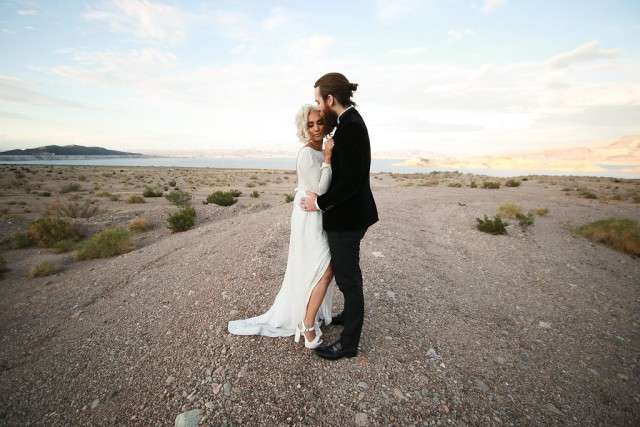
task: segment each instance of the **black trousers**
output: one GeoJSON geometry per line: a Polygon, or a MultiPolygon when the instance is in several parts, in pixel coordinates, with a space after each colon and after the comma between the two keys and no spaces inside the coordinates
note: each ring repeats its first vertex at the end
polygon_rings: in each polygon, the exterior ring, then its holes
{"type": "Polygon", "coordinates": [[[359,264],[360,243],[367,229],[349,231],[326,231],[332,260],[331,261],[336,282],[339,289],[344,294],[344,302],[343,321],[344,327],[341,338],[342,345],[345,350],[357,350],[364,320],[364,303],[362,274],[359,264]]]}

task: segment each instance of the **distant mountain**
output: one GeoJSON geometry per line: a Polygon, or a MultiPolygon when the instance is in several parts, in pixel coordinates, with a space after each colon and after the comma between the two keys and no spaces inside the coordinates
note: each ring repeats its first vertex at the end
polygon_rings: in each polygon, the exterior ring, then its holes
{"type": "Polygon", "coordinates": [[[102,147],[89,147],[77,145],[57,146],[59,145],[51,145],[34,148],[26,149],[17,149],[0,152],[0,155],[21,156],[104,156],[143,156],[143,154],[118,151],[106,149],[102,147]]]}

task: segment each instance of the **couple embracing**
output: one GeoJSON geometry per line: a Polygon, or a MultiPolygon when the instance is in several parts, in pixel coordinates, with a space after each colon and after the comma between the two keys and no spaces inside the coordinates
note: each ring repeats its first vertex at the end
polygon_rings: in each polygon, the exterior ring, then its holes
{"type": "Polygon", "coordinates": [[[358,85],[350,82],[341,73],[328,73],[317,80],[314,86],[316,106],[304,105],[296,115],[297,135],[304,145],[299,151],[296,164],[297,184],[291,217],[291,228],[287,266],[281,287],[271,307],[262,315],[247,319],[229,321],[228,328],[230,333],[240,335],[261,335],[273,337],[295,336],[296,343],[303,336],[306,348],[313,349],[319,357],[332,360],[356,356],[364,319],[363,281],[359,263],[360,243],[369,226],[378,221],[377,209],[370,187],[369,176],[371,156],[370,144],[366,126],[351,98],[358,85]],[[333,344],[323,345],[322,339],[321,322],[325,325],[344,325],[341,337],[333,344]],[[344,296],[344,308],[342,313],[332,317],[333,279],[344,296]],[[333,136],[329,136],[335,124],[333,136]]]}

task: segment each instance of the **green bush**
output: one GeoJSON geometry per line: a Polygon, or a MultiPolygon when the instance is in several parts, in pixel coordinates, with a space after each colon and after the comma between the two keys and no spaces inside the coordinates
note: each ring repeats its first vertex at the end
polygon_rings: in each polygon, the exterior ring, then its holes
{"type": "Polygon", "coordinates": [[[488,189],[498,189],[500,188],[500,184],[499,182],[491,181],[486,181],[484,182],[483,183],[483,188],[488,189]]]}
{"type": "Polygon", "coordinates": [[[231,192],[216,191],[207,197],[207,203],[214,203],[221,206],[230,206],[236,203],[238,201],[234,197],[231,192]]]}
{"type": "Polygon", "coordinates": [[[78,247],[79,242],[75,240],[67,239],[55,243],[52,247],[53,251],[56,253],[61,253],[68,252],[74,250],[78,247]]]}
{"type": "Polygon", "coordinates": [[[64,202],[66,201],[59,202],[55,202],[49,206],[49,213],[52,213],[58,216],[73,218],[89,218],[94,216],[99,213],[99,208],[93,205],[89,200],[85,200],[84,202],[80,203],[72,201],[64,202]]]}
{"type": "Polygon", "coordinates": [[[492,218],[488,218],[485,214],[483,219],[476,218],[477,222],[477,230],[488,233],[497,235],[502,234],[506,234],[507,232],[505,227],[509,224],[503,221],[499,216],[492,218]]]}
{"type": "Polygon", "coordinates": [[[452,182],[448,184],[448,187],[457,188],[463,187],[462,186],[462,184],[458,182],[452,182]]]}
{"type": "Polygon", "coordinates": [[[169,186],[172,187],[176,187],[176,181],[174,180],[170,180],[168,183],[169,186]]]}
{"type": "Polygon", "coordinates": [[[519,225],[523,228],[525,228],[529,226],[534,224],[534,217],[532,213],[525,214],[521,213],[517,213],[515,216],[518,221],[519,221],[519,225]]]}
{"type": "Polygon", "coordinates": [[[589,199],[597,199],[597,195],[591,191],[587,189],[579,189],[579,195],[584,198],[589,199]]]}
{"type": "Polygon", "coordinates": [[[143,193],[143,196],[146,197],[152,198],[153,197],[161,197],[163,193],[160,189],[155,189],[149,186],[145,186],[143,193]]]}
{"type": "Polygon", "coordinates": [[[25,248],[32,246],[35,243],[31,238],[28,233],[16,233],[13,237],[13,247],[18,249],[25,248]]]}
{"type": "Polygon", "coordinates": [[[476,182],[472,180],[470,184],[470,188],[477,188],[477,186],[476,182]]]}
{"type": "Polygon", "coordinates": [[[184,206],[188,205],[191,200],[192,196],[187,192],[179,190],[174,190],[167,194],[165,198],[172,203],[178,206],[184,206]]]}
{"type": "Polygon", "coordinates": [[[260,197],[260,193],[256,190],[254,190],[251,194],[250,192],[250,197],[253,198],[258,198],[260,197]]]}
{"type": "Polygon", "coordinates": [[[82,243],[79,247],[76,256],[78,260],[113,257],[130,251],[134,248],[131,239],[129,231],[122,228],[108,228],[94,235],[88,240],[82,243]]]}
{"type": "Polygon", "coordinates": [[[520,181],[512,179],[510,179],[505,182],[505,186],[510,187],[519,187],[521,183],[520,182],[520,181]]]}
{"type": "Polygon", "coordinates": [[[31,240],[44,247],[52,247],[59,242],[65,240],[79,241],[82,236],[80,232],[71,224],[59,218],[43,218],[33,221],[29,226],[27,232],[31,240]]]}
{"type": "Polygon", "coordinates": [[[286,204],[287,203],[289,203],[293,201],[295,195],[292,193],[288,193],[290,194],[284,194],[286,204]]]}
{"type": "Polygon", "coordinates": [[[190,206],[184,208],[173,214],[167,220],[168,224],[168,228],[175,232],[185,231],[193,227],[195,223],[196,213],[195,209],[190,206]]]}

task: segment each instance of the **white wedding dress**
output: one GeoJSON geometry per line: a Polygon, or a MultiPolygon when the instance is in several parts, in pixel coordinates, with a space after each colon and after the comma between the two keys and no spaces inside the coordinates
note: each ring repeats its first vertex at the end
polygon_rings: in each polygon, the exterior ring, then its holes
{"type": "MultiPolygon", "coordinates": [[[[326,233],[323,228],[321,211],[307,212],[300,207],[300,200],[307,190],[321,195],[328,190],[331,179],[331,167],[323,163],[323,153],[306,146],[299,149],[296,165],[298,184],[293,202],[288,257],[286,271],[280,289],[268,311],[256,317],[228,322],[228,330],[231,334],[242,335],[261,335],[273,337],[291,336],[295,333],[296,325],[303,321],[306,312],[307,304],[313,289],[326,271],[331,259],[326,233]]],[[[334,280],[332,280],[316,317],[316,321],[323,320],[325,324],[331,323],[331,312],[333,296],[335,289],[334,280]]]]}

